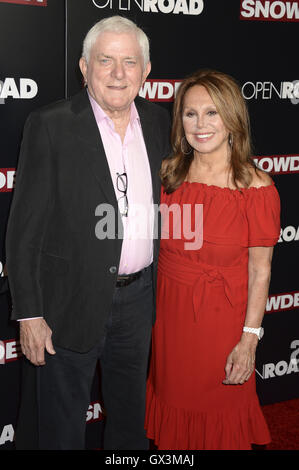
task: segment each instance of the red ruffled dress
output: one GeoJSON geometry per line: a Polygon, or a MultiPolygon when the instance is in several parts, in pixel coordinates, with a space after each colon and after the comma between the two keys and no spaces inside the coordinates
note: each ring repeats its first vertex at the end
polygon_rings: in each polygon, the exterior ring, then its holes
{"type": "Polygon", "coordinates": [[[158,268],[157,319],[153,329],[151,365],[147,387],[147,402],[145,426],[148,438],[153,439],[158,448],[164,450],[226,450],[251,449],[251,444],[268,444],[271,439],[256,393],[255,373],[242,385],[224,385],[226,360],[228,355],[240,339],[245,318],[248,292],[248,247],[276,245],[280,231],[280,200],[274,184],[264,187],[235,190],[202,184],[185,182],[174,192],[168,195],[162,191],[161,202],[166,207],[179,208],[191,204],[191,229],[200,230],[200,217],[194,209],[198,203],[203,205],[203,243],[200,249],[186,249],[185,243],[190,241],[190,234],[186,228],[188,224],[188,214],[180,220],[182,238],[178,232],[177,218],[164,218],[158,268]]]}

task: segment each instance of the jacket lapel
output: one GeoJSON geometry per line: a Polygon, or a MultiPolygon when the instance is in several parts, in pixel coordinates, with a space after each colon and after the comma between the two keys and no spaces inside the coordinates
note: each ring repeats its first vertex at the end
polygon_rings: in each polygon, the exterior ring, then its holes
{"type": "Polygon", "coordinates": [[[73,98],[72,109],[75,115],[75,131],[74,138],[77,138],[80,151],[83,152],[86,162],[90,164],[97,180],[109,203],[116,207],[117,207],[117,203],[115,193],[108,163],[99,131],[90,103],[86,90],[83,90],[73,98]]]}

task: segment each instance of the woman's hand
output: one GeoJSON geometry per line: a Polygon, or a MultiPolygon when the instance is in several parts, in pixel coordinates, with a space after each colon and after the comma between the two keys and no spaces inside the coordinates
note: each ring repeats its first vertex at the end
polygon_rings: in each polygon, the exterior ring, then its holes
{"type": "Polygon", "coordinates": [[[240,341],[234,348],[227,358],[225,369],[226,377],[222,384],[229,384],[233,385],[238,384],[243,384],[249,379],[251,375],[254,370],[255,364],[255,356],[258,340],[257,336],[251,333],[243,333],[242,337],[240,341]]]}
{"type": "MultiPolygon", "coordinates": [[[[265,310],[270,279],[272,252],[273,254],[273,247],[249,247],[248,278],[248,295],[247,308],[244,325],[256,328],[260,327],[265,310]]],[[[239,342],[228,356],[225,368],[226,377],[223,384],[242,384],[248,380],[254,370],[255,364],[255,356],[258,338],[255,334],[244,332],[243,333],[239,342]]]]}

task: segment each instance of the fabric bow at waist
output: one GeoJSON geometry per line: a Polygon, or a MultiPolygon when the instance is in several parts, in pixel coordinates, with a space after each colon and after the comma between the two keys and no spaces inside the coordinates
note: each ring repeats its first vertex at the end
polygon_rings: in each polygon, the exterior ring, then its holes
{"type": "Polygon", "coordinates": [[[192,292],[192,296],[194,315],[194,319],[197,323],[200,312],[209,307],[209,295],[208,291],[209,287],[223,286],[226,297],[232,307],[236,304],[237,297],[240,298],[239,291],[247,280],[247,268],[246,264],[229,267],[217,267],[201,262],[194,262],[185,258],[167,251],[167,255],[163,250],[160,249],[158,270],[166,276],[186,285],[193,287],[192,292]]]}

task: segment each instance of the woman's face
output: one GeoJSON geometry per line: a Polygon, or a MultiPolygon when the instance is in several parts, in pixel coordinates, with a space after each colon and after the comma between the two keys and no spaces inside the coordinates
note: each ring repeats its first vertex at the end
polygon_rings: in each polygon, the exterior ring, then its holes
{"type": "Polygon", "coordinates": [[[228,146],[228,139],[229,133],[224,124],[208,91],[202,85],[195,85],[186,92],[183,104],[183,109],[182,118],[183,126],[188,143],[200,154],[206,154],[223,153],[227,156],[228,146]]]}

